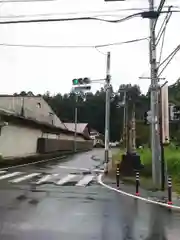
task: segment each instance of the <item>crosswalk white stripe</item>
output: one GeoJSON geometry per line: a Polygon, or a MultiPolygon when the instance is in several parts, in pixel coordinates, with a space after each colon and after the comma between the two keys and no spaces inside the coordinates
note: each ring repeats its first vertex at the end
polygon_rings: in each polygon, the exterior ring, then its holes
{"type": "Polygon", "coordinates": [[[17,178],[13,180],[8,181],[14,183],[19,183],[20,182],[31,178],[37,176],[41,174],[42,173],[31,173],[33,174],[29,174],[22,177],[17,178]]]}
{"type": "Polygon", "coordinates": [[[77,186],[85,186],[89,183],[94,179],[94,176],[92,175],[87,175],[83,177],[76,185],[77,186]]]}
{"type": "Polygon", "coordinates": [[[6,179],[12,177],[22,174],[24,173],[22,172],[13,172],[15,173],[11,173],[0,176],[0,180],[6,179]]]}
{"type": "Polygon", "coordinates": [[[58,174],[50,174],[48,175],[47,175],[43,177],[40,179],[38,179],[40,180],[35,183],[38,184],[45,182],[54,177],[58,176],[58,174]]]}
{"type": "Polygon", "coordinates": [[[56,183],[58,185],[62,185],[67,182],[73,178],[74,178],[78,175],[72,174],[68,174],[68,175],[60,180],[56,183]]]}

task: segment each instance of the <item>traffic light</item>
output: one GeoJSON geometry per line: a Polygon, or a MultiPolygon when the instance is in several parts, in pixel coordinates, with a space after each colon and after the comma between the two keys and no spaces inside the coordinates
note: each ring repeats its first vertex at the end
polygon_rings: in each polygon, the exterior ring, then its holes
{"type": "Polygon", "coordinates": [[[73,84],[74,85],[78,85],[79,83],[78,79],[74,79],[72,80],[73,84]]]}
{"type": "Polygon", "coordinates": [[[149,112],[145,112],[144,115],[144,124],[146,125],[152,122],[152,115],[151,111],[147,111],[149,112]]]}
{"type": "Polygon", "coordinates": [[[147,117],[148,115],[146,111],[144,114],[144,124],[147,125],[148,124],[147,117]]]}
{"type": "Polygon", "coordinates": [[[170,120],[172,121],[175,120],[173,121],[180,120],[180,106],[171,106],[169,107],[170,111],[170,120]]]}
{"type": "Polygon", "coordinates": [[[77,78],[72,80],[73,85],[81,85],[90,84],[91,80],[90,79],[86,77],[87,78],[77,78]]]}

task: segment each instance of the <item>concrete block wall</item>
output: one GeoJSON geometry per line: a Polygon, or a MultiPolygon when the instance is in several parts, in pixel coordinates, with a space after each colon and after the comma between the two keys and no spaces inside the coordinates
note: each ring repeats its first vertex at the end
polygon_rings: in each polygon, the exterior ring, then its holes
{"type": "MultiPolygon", "coordinates": [[[[56,151],[73,151],[74,149],[74,141],[72,140],[66,140],[50,139],[40,138],[38,139],[37,148],[37,152],[42,154],[43,153],[48,153],[56,151]]],[[[89,150],[93,148],[93,141],[90,140],[82,142],[83,141],[77,141],[76,148],[77,146],[77,150],[89,150]]]]}

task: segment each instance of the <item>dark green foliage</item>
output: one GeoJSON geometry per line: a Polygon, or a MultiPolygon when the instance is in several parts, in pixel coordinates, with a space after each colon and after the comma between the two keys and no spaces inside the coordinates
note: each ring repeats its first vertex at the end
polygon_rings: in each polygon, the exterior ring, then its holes
{"type": "MultiPolygon", "coordinates": [[[[89,123],[91,127],[104,134],[105,118],[105,92],[103,88],[94,94],[92,93],[87,93],[82,95],[78,97],[78,122],[85,123],[89,123]]],[[[144,125],[144,113],[150,109],[150,103],[149,94],[143,95],[140,91],[139,86],[135,85],[123,85],[123,87],[128,88],[128,96],[130,107],[135,103],[136,112],[137,128],[137,141],[141,144],[149,144],[149,125],[144,125]]],[[[63,122],[74,122],[74,112],[76,101],[76,97],[74,93],[71,93],[63,95],[59,94],[52,96],[47,91],[43,96],[44,98],[63,122]]],[[[123,107],[118,108],[117,106],[123,99],[123,94],[120,90],[122,86],[122,84],[119,89],[118,93],[113,93],[111,99],[110,135],[111,141],[115,141],[120,139],[121,137],[123,125],[123,107]]],[[[169,101],[180,105],[180,82],[178,81],[174,85],[169,86],[169,101]]],[[[179,132],[180,134],[179,125],[177,122],[176,126],[170,126],[171,132],[171,136],[180,141],[179,132]]],[[[22,91],[21,94],[14,94],[15,96],[20,95],[26,96],[34,93],[22,91]]]]}

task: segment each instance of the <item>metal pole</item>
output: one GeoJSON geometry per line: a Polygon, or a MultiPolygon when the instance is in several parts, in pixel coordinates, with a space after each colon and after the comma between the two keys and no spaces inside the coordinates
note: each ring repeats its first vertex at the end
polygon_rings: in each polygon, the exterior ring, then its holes
{"type": "Polygon", "coordinates": [[[135,104],[133,104],[132,120],[132,152],[135,153],[136,151],[136,126],[135,111],[135,104]]]}
{"type": "MultiPolygon", "coordinates": [[[[151,138],[152,158],[152,173],[153,183],[157,186],[161,185],[160,184],[160,151],[159,140],[158,127],[159,129],[158,122],[159,118],[158,117],[158,83],[157,72],[156,51],[156,41],[155,30],[154,26],[155,26],[156,19],[152,18],[150,18],[150,55],[151,75],[151,109],[152,113],[151,134],[151,138]]],[[[149,11],[154,11],[154,0],[149,0],[149,11]]]]}
{"type": "Polygon", "coordinates": [[[76,99],[75,114],[75,125],[74,140],[74,152],[78,151],[77,150],[77,141],[76,143],[77,139],[76,141],[77,137],[77,107],[78,99],[78,95],[76,95],[76,99]]]}
{"type": "Polygon", "coordinates": [[[160,130],[159,128],[160,140],[161,156],[161,190],[164,191],[165,187],[165,158],[164,153],[163,138],[163,129],[162,114],[162,96],[161,98],[162,92],[162,88],[160,88],[159,97],[159,124],[160,130]]]}
{"type": "Polygon", "coordinates": [[[127,131],[126,116],[126,90],[124,93],[124,102],[123,117],[123,143],[125,149],[126,147],[126,137],[127,131]]]}
{"type": "Polygon", "coordinates": [[[108,172],[108,168],[109,154],[109,130],[110,114],[110,52],[108,52],[107,57],[107,61],[106,78],[106,100],[105,117],[105,162],[104,171],[107,175],[108,172]]]}
{"type": "Polygon", "coordinates": [[[129,101],[128,100],[130,99],[127,99],[126,106],[126,153],[129,153],[130,148],[129,147],[130,144],[129,143],[130,139],[129,141],[130,137],[130,133],[129,129],[130,131],[129,124],[129,117],[130,119],[129,112],[129,101]]]}

